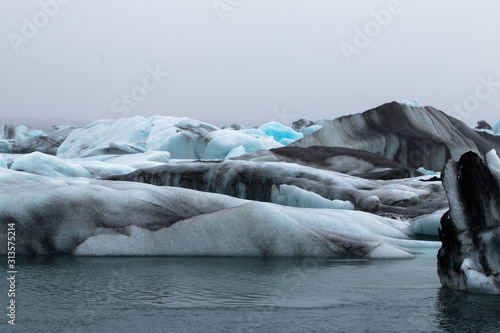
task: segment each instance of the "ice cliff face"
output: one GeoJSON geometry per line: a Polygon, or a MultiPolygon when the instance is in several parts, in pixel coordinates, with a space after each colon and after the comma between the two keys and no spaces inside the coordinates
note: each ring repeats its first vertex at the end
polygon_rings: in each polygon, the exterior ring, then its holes
{"type": "MultiPolygon", "coordinates": [[[[107,178],[111,180],[142,182],[156,185],[181,187],[201,191],[218,193],[251,200],[284,204],[283,198],[284,194],[298,207],[332,208],[341,201],[351,203],[353,208],[386,216],[401,217],[412,217],[431,213],[437,210],[447,208],[446,198],[440,182],[423,182],[413,179],[383,181],[363,179],[337,172],[318,169],[293,163],[271,162],[265,160],[270,157],[265,155],[262,159],[257,157],[249,161],[241,160],[228,160],[217,162],[188,162],[176,164],[167,164],[154,168],[138,170],[127,175],[120,175],[107,178]],[[315,206],[311,206],[312,201],[315,206]]],[[[347,207],[343,203],[342,208],[347,207]]]]}
{"type": "Polygon", "coordinates": [[[488,152],[484,161],[477,154],[470,152],[463,155],[458,162],[448,161],[443,173],[443,183],[449,199],[450,209],[441,219],[442,230],[439,235],[443,245],[438,253],[438,275],[443,286],[466,291],[500,294],[500,160],[495,151],[488,152]]]}
{"type": "Polygon", "coordinates": [[[359,114],[350,115],[338,118],[327,124],[314,133],[290,144],[299,147],[319,146],[344,147],[355,149],[359,149],[378,154],[408,167],[415,168],[423,167],[428,170],[441,171],[444,166],[449,159],[458,160],[463,153],[473,151],[482,155],[494,148],[500,152],[500,137],[489,133],[476,131],[460,121],[430,106],[422,107],[413,107],[395,102],[391,102],[359,114]]]}

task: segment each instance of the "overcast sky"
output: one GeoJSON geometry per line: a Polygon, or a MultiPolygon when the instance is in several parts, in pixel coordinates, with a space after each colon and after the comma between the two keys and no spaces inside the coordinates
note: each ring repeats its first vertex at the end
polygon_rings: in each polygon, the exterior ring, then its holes
{"type": "Polygon", "coordinates": [[[56,122],[61,120],[85,123],[95,119],[142,115],[186,116],[218,125],[237,123],[252,126],[273,120],[288,123],[299,118],[316,120],[364,111],[392,100],[400,101],[418,98],[421,105],[431,105],[473,125],[482,118],[493,124],[500,119],[500,1],[414,0],[355,1],[349,0],[129,0],[0,0],[0,123],[17,118],[30,123],[45,120],[56,122]]]}

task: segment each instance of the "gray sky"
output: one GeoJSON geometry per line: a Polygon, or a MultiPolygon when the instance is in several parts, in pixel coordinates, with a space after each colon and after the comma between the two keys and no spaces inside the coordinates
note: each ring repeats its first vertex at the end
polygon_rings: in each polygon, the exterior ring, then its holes
{"type": "Polygon", "coordinates": [[[357,0],[110,0],[0,0],[0,123],[17,117],[26,122],[70,120],[85,122],[96,119],[140,115],[146,116],[157,115],[186,116],[219,125],[241,123],[250,126],[274,120],[289,123],[297,118],[322,119],[363,111],[389,101],[419,99],[421,105],[433,105],[472,125],[483,118],[492,124],[500,119],[500,1],[414,0],[357,0]]]}

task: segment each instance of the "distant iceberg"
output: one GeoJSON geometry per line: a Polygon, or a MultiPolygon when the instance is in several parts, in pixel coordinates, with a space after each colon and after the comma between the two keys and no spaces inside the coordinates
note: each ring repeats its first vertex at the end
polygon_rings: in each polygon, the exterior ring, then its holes
{"type": "Polygon", "coordinates": [[[188,118],[182,118],[158,116],[147,118],[136,116],[137,117],[96,121],[83,128],[75,130],[58,149],[57,155],[62,158],[73,158],[109,154],[139,153],[149,151],[168,151],[173,159],[224,159],[235,148],[242,146],[246,152],[253,152],[259,150],[265,150],[284,146],[272,137],[261,131],[262,135],[252,135],[245,130],[220,129],[214,126],[188,118]]]}
{"type": "Polygon", "coordinates": [[[496,124],[492,126],[493,132],[494,132],[499,135],[500,135],[500,121],[496,122],[498,123],[494,123],[496,124]]]}

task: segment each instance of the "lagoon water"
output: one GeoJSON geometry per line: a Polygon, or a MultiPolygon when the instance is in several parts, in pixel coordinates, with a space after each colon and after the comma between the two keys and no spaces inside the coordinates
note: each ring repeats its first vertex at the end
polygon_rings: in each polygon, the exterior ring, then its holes
{"type": "MultiPolygon", "coordinates": [[[[426,250],[414,260],[348,260],[297,258],[192,258],[146,257],[23,257],[17,258],[16,328],[12,329],[5,318],[0,324],[1,332],[202,332],[500,332],[500,296],[465,293],[441,288],[436,272],[436,248],[426,250]]],[[[0,287],[7,291],[8,287],[4,279],[0,287]]]]}

